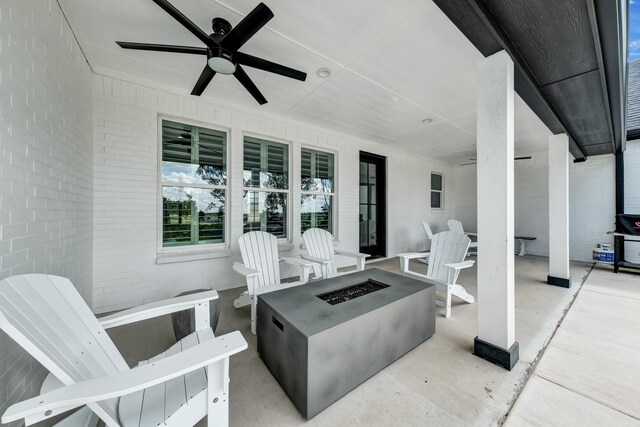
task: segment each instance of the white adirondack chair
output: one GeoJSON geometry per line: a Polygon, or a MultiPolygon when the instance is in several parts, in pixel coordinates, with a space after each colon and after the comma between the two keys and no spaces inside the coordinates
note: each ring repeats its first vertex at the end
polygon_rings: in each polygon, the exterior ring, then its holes
{"type": "Polygon", "coordinates": [[[207,415],[208,426],[228,425],[229,391],[229,357],[247,348],[247,343],[238,331],[215,338],[209,324],[209,301],[218,298],[214,290],[148,304],[97,319],[68,279],[56,276],[32,274],[11,277],[0,281],[0,328],[42,364],[50,373],[43,388],[53,390],[9,407],[1,418],[3,423],[24,419],[26,425],[45,420],[80,406],[87,405],[61,423],[66,426],[80,426],[83,421],[91,419],[90,410],[109,426],[192,426],[207,415]],[[165,352],[130,369],[104,329],[195,307],[197,331],[181,340],[165,352]]]}
{"type": "MultiPolygon", "coordinates": [[[[430,244],[433,239],[434,235],[428,223],[424,221],[421,221],[422,226],[427,236],[427,240],[428,240],[430,244]]],[[[427,252],[423,252],[424,257],[418,259],[418,261],[428,264],[428,260],[430,251],[425,251],[427,252]]]]}
{"type": "Polygon", "coordinates": [[[277,238],[273,235],[262,231],[255,231],[246,233],[238,239],[243,263],[234,262],[233,269],[245,278],[247,285],[247,291],[243,292],[234,302],[235,309],[251,304],[251,331],[255,336],[256,330],[257,296],[261,294],[303,284],[308,281],[309,274],[313,267],[313,263],[297,258],[278,258],[277,238]],[[279,264],[281,260],[298,268],[301,280],[294,282],[281,283],[279,264]]]}
{"type": "MultiPolygon", "coordinates": [[[[477,239],[477,233],[471,232],[465,232],[462,225],[461,221],[454,219],[450,219],[446,222],[448,226],[451,231],[456,231],[464,234],[468,236],[475,236],[477,239]]],[[[469,248],[470,249],[469,253],[473,253],[473,254],[477,253],[478,243],[477,241],[471,241],[469,248]]]]}
{"type": "Polygon", "coordinates": [[[315,263],[314,270],[318,269],[321,271],[315,271],[316,277],[330,278],[339,275],[335,262],[335,255],[340,255],[356,259],[356,271],[360,271],[364,269],[365,263],[365,259],[370,256],[369,254],[353,253],[334,249],[332,234],[325,230],[316,228],[312,228],[305,231],[302,236],[304,244],[308,254],[300,254],[302,258],[315,263]]]}
{"type": "Polygon", "coordinates": [[[470,239],[462,233],[451,231],[447,231],[435,234],[432,240],[428,266],[426,275],[409,270],[409,260],[422,257],[425,253],[410,253],[398,255],[402,272],[406,276],[415,278],[436,285],[436,289],[445,294],[445,301],[436,300],[436,304],[445,306],[445,317],[451,317],[451,296],[455,296],[469,303],[474,303],[475,299],[460,285],[456,283],[459,274],[462,269],[473,266],[474,260],[464,260],[470,244],[470,239]]]}

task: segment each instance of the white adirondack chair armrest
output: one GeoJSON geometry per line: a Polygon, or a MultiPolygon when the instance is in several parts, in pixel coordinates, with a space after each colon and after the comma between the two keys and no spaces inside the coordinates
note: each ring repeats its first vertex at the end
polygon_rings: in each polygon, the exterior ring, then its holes
{"type": "Polygon", "coordinates": [[[97,378],[69,385],[39,396],[17,403],[8,408],[2,417],[2,422],[6,423],[33,416],[42,416],[50,411],[44,418],[50,418],[64,412],[85,404],[120,397],[167,381],[226,358],[247,348],[247,343],[238,330],[234,332],[209,340],[176,354],[152,363],[140,366],[130,370],[109,376],[97,378]]]}
{"type": "Polygon", "coordinates": [[[304,259],[312,262],[325,265],[331,263],[330,259],[321,258],[312,256],[307,254],[302,254],[299,256],[304,259]]]}
{"type": "Polygon", "coordinates": [[[192,308],[199,304],[208,302],[212,300],[218,299],[218,293],[214,290],[210,290],[154,302],[135,307],[112,314],[98,319],[102,327],[107,329],[148,319],[192,308]]]}
{"type": "Polygon", "coordinates": [[[294,258],[284,257],[279,260],[289,264],[301,267],[309,267],[309,268],[313,266],[313,263],[302,259],[300,258],[294,258]]]}
{"type": "Polygon", "coordinates": [[[470,236],[477,236],[479,235],[475,232],[465,232],[465,235],[470,236]]]}
{"type": "Polygon", "coordinates": [[[468,260],[458,263],[454,263],[444,264],[445,267],[451,268],[457,270],[458,270],[471,267],[475,264],[473,260],[468,260]]]}
{"type": "Polygon", "coordinates": [[[261,273],[258,271],[247,267],[243,264],[236,261],[233,265],[233,270],[245,277],[251,277],[259,275],[261,273]]]}
{"type": "Polygon", "coordinates": [[[335,254],[348,257],[355,258],[366,258],[371,256],[370,254],[358,253],[351,252],[340,250],[335,250],[335,254]]]}
{"type": "Polygon", "coordinates": [[[417,252],[413,253],[402,253],[397,255],[397,257],[402,258],[410,259],[423,258],[429,255],[428,253],[424,252],[417,252]]]}

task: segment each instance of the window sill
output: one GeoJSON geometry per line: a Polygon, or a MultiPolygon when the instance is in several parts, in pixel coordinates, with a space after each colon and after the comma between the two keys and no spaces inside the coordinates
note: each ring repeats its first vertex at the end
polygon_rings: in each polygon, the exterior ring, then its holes
{"type": "Polygon", "coordinates": [[[230,248],[224,247],[218,248],[196,249],[163,252],[157,253],[156,264],[164,264],[202,260],[229,257],[232,255],[230,248]]]}

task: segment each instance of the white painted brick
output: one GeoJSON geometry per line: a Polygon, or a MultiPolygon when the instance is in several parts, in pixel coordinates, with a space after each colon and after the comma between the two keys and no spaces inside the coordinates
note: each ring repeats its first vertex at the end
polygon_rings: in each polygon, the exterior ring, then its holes
{"type": "MultiPolygon", "coordinates": [[[[92,235],[92,112],[91,73],[55,1],[35,1],[3,0],[0,4],[0,172],[0,277],[33,272],[57,274],[71,278],[85,299],[91,304],[92,235]]],[[[32,396],[38,392],[45,374],[44,369],[6,335],[0,331],[0,413],[15,402],[32,396]]]]}
{"type": "MultiPolygon", "coordinates": [[[[246,131],[291,142],[290,155],[293,161],[291,201],[295,215],[292,222],[292,244],[298,248],[301,241],[298,214],[300,144],[337,151],[337,203],[338,217],[337,232],[340,248],[352,251],[358,251],[359,150],[368,151],[388,157],[388,255],[424,248],[424,236],[419,221],[426,220],[443,225],[447,218],[453,215],[453,203],[449,204],[445,213],[432,214],[428,202],[429,170],[436,169],[445,173],[447,187],[453,192],[453,169],[419,157],[399,153],[393,148],[334,134],[299,123],[281,120],[254,112],[250,113],[124,82],[104,76],[95,76],[93,85],[94,105],[94,170],[95,181],[94,252],[95,257],[93,300],[95,310],[101,312],[129,306],[174,295],[186,289],[203,288],[225,289],[244,285],[241,278],[231,270],[232,262],[239,260],[237,241],[242,232],[241,212],[242,208],[242,133],[246,131]],[[230,130],[229,192],[228,207],[232,257],[161,265],[156,264],[158,241],[158,116],[167,114],[176,120],[196,121],[230,130]]],[[[294,273],[283,267],[283,277],[294,273]]],[[[298,249],[285,254],[297,256],[298,249]]]]}

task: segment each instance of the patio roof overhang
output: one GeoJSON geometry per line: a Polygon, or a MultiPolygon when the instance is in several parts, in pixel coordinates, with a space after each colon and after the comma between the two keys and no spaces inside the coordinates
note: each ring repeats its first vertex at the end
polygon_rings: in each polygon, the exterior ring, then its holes
{"type": "Polygon", "coordinates": [[[515,67],[515,90],[554,134],[566,133],[570,139],[569,149],[576,161],[585,161],[587,156],[613,153],[624,150],[626,133],[627,28],[627,5],[625,1],[606,2],[595,0],[572,1],[536,0],[525,5],[507,0],[433,0],[436,4],[485,57],[504,49],[512,57],[515,67]]]}

